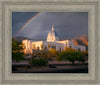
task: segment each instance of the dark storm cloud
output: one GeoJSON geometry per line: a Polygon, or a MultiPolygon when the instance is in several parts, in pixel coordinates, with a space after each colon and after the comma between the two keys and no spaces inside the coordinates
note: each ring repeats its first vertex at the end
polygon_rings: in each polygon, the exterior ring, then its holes
{"type": "MultiPolygon", "coordinates": [[[[52,23],[54,26],[54,27],[60,38],[61,39],[71,38],[84,34],[88,33],[88,13],[86,12],[44,12],[42,13],[35,18],[22,30],[16,35],[18,36],[22,36],[27,37],[33,39],[41,39],[39,40],[44,39],[42,40],[46,39],[48,33],[51,29],[52,23]]],[[[20,14],[16,17],[17,18],[14,17],[18,14],[16,12],[13,17],[14,18],[16,19],[13,19],[14,22],[12,23],[14,24],[13,27],[14,29],[14,26],[16,31],[12,31],[14,32],[13,33],[14,36],[15,32],[19,30],[22,27],[25,22],[29,20],[29,18],[31,18],[33,14],[33,16],[37,13],[22,13],[22,18],[20,14]]]]}
{"type": "Polygon", "coordinates": [[[14,37],[16,34],[25,23],[32,17],[38,13],[39,12],[12,12],[12,36],[14,37]]]}

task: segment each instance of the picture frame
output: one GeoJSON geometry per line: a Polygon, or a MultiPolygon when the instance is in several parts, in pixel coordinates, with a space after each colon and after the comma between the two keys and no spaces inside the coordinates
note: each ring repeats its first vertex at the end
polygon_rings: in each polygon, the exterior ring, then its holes
{"type": "Polygon", "coordinates": [[[63,1],[57,0],[47,0],[49,1],[43,0],[36,0],[38,1],[32,0],[23,0],[19,1],[15,0],[4,0],[6,1],[0,0],[0,5],[1,3],[0,9],[1,9],[0,19],[1,27],[0,31],[1,36],[0,45],[2,49],[0,49],[1,56],[0,57],[0,67],[1,81],[1,85],[6,84],[18,84],[23,85],[21,84],[43,85],[58,84],[65,85],[68,83],[74,85],[76,84],[77,85],[82,83],[84,85],[94,84],[99,85],[99,72],[100,68],[98,67],[100,58],[99,57],[99,31],[100,33],[99,26],[99,18],[100,20],[99,13],[99,5],[100,1],[98,0],[85,0],[87,1],[81,0],[75,0],[77,1],[71,0],[73,1],[67,0],[61,0],[63,1]],[[60,73],[62,74],[56,73],[35,73],[26,73],[28,74],[22,73],[12,73],[11,70],[12,66],[11,51],[11,43],[12,35],[11,37],[12,32],[11,17],[12,12],[39,12],[37,11],[41,11],[58,12],[88,12],[88,22],[89,26],[88,27],[89,45],[89,68],[89,73],[83,74],[79,73],[72,74],[74,73],[67,74],[69,73],[60,73]]]}

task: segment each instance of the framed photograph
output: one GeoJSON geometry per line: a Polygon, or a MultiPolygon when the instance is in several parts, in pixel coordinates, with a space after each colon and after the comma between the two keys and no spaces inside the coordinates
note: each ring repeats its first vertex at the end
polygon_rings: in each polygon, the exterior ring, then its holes
{"type": "Polygon", "coordinates": [[[15,73],[39,73],[37,72],[42,73],[88,73],[88,29],[88,12],[12,12],[12,72],[15,73]],[[23,17],[27,17],[29,19],[27,19],[23,17]],[[20,27],[19,23],[20,24],[23,23],[20,27]],[[31,17],[31,18],[29,17],[30,15],[31,17]]]}
{"type": "Polygon", "coordinates": [[[88,0],[85,1],[81,0],[72,1],[66,0],[61,1],[57,0],[56,1],[50,0],[47,1],[43,0],[39,1],[39,0],[35,1],[35,0],[26,1],[22,0],[23,1],[19,1],[13,0],[15,1],[8,0],[10,1],[4,1],[0,0],[1,8],[0,6],[1,16],[1,21],[0,19],[1,27],[1,55],[2,55],[0,60],[1,68],[0,67],[1,73],[1,84],[5,84],[5,83],[9,84],[13,83],[14,84],[18,83],[21,84],[28,83],[36,85],[37,84],[39,85],[44,84],[48,85],[53,84],[59,84],[64,85],[68,83],[74,85],[72,84],[77,85],[81,83],[84,85],[88,85],[92,83],[98,85],[99,85],[98,80],[99,82],[99,67],[98,69],[99,61],[99,9],[99,0],[96,1],[88,0]]]}

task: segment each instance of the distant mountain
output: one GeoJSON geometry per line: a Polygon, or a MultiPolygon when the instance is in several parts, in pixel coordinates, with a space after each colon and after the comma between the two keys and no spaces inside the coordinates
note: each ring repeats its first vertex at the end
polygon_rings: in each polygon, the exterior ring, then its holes
{"type": "Polygon", "coordinates": [[[84,34],[84,35],[79,36],[72,39],[72,41],[73,41],[75,45],[81,45],[86,46],[86,50],[88,50],[88,39],[87,35],[84,34]]]}
{"type": "Polygon", "coordinates": [[[28,39],[29,40],[40,41],[40,39],[32,39],[25,37],[12,37],[15,39],[20,42],[22,42],[22,40],[28,39]]]}
{"type": "Polygon", "coordinates": [[[31,40],[29,38],[23,37],[13,37],[13,39],[15,39],[19,41],[20,42],[22,42],[22,40],[27,39],[31,40]]]}

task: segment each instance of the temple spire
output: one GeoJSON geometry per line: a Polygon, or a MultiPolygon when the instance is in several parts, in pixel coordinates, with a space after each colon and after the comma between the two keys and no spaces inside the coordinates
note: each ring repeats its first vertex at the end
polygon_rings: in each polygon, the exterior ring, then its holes
{"type": "Polygon", "coordinates": [[[52,26],[52,32],[54,29],[53,24],[52,26]]]}

